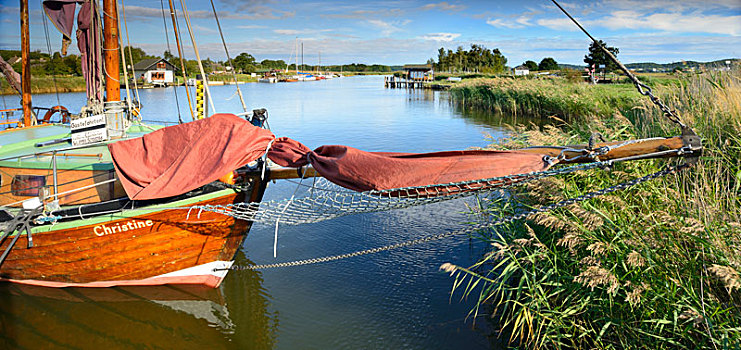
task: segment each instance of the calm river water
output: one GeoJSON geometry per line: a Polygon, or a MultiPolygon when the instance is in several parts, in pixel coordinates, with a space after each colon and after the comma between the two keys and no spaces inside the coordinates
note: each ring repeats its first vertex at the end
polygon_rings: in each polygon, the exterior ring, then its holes
{"type": "MultiPolygon", "coordinates": [[[[453,280],[437,268],[445,262],[468,266],[485,253],[486,245],[463,236],[402,249],[317,265],[256,271],[231,271],[219,289],[165,287],[51,290],[2,286],[0,292],[0,348],[50,348],[301,349],[491,349],[491,327],[485,319],[467,317],[474,300],[462,301],[460,292],[450,295],[453,280]]],[[[383,76],[370,76],[301,83],[241,85],[249,108],[268,108],[270,129],[278,136],[289,136],[313,148],[325,144],[344,144],[371,151],[431,152],[487,145],[486,133],[498,138],[505,134],[499,118],[464,113],[449,103],[446,93],[383,88],[383,76]]],[[[272,256],[274,226],[255,224],[237,256],[237,265],[274,263],[351,252],[460,228],[467,219],[465,202],[455,201],[426,207],[375,214],[354,215],[310,225],[280,226],[277,259],[272,256]]],[[[140,90],[144,119],[178,121],[174,88],[140,90]]],[[[218,112],[241,112],[234,86],[215,86],[211,89],[218,112]]],[[[288,198],[296,186],[287,181],[269,185],[264,200],[288,198]]],[[[61,94],[62,104],[75,111],[84,103],[84,93],[61,94]]],[[[34,96],[35,105],[57,105],[56,95],[34,96]]],[[[183,87],[178,87],[182,119],[190,120],[183,87]]]]}

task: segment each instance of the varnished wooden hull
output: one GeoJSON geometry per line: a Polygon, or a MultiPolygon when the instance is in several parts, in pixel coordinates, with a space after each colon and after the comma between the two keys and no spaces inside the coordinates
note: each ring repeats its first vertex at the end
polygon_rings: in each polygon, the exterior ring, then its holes
{"type": "MultiPolygon", "coordinates": [[[[54,229],[33,233],[33,247],[27,248],[27,237],[21,236],[0,268],[0,278],[6,281],[50,287],[105,287],[126,285],[199,284],[215,287],[221,283],[234,256],[250,228],[251,223],[216,213],[191,211],[178,209],[164,209],[143,212],[139,215],[124,217],[109,216],[91,223],[82,221],[83,226],[54,229]]],[[[229,190],[221,191],[207,199],[197,201],[188,205],[222,205],[246,201],[257,201],[261,199],[264,187],[257,185],[249,196],[229,190]]],[[[4,251],[11,242],[10,237],[0,244],[0,251],[4,251]]]]}

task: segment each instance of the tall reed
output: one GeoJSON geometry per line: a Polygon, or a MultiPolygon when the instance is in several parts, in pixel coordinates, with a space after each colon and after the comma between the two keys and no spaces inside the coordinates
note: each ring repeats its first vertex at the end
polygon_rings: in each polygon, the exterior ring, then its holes
{"type": "MultiPolygon", "coordinates": [[[[654,92],[681,113],[682,119],[701,135],[706,150],[700,162],[690,170],[548,213],[540,214],[508,226],[479,233],[492,244],[491,252],[474,265],[466,268],[448,264],[442,266],[455,277],[454,286],[466,296],[478,297],[480,307],[490,308],[501,331],[514,344],[527,348],[571,348],[720,349],[741,347],[741,161],[741,82],[739,70],[682,77],[677,84],[658,86],[654,92]]],[[[507,106],[543,116],[556,112],[564,124],[540,129],[519,127],[515,137],[492,146],[505,149],[530,144],[572,144],[578,139],[585,140],[591,132],[600,132],[612,140],[671,135],[679,132],[652,103],[619,87],[595,87],[554,80],[542,81],[530,80],[485,89],[496,93],[494,106],[507,106]]],[[[522,207],[540,205],[573,197],[661,169],[668,161],[651,160],[619,164],[609,171],[584,172],[533,183],[519,192],[508,203],[482,206],[479,211],[492,215],[508,215],[522,207]]],[[[453,93],[456,99],[471,95],[459,91],[453,93]]]]}

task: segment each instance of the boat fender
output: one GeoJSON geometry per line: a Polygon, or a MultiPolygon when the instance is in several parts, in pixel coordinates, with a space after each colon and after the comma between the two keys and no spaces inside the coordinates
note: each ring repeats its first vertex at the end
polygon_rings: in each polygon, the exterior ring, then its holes
{"type": "Polygon", "coordinates": [[[61,118],[61,123],[69,123],[70,121],[70,114],[67,108],[63,106],[59,105],[53,107],[47,111],[43,118],[43,123],[49,123],[51,122],[51,118],[56,112],[60,112],[61,118]]]}
{"type": "Polygon", "coordinates": [[[224,175],[218,179],[220,181],[226,184],[233,185],[237,182],[235,180],[237,176],[235,170],[224,175]]]}

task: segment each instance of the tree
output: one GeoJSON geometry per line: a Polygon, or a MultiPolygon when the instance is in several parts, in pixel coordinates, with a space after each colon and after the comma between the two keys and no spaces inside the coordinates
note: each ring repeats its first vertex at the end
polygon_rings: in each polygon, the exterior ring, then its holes
{"type": "Polygon", "coordinates": [[[445,51],[443,47],[438,50],[438,61],[436,65],[437,71],[460,72],[470,72],[499,73],[503,71],[507,60],[498,49],[490,50],[480,45],[472,44],[470,50],[464,50],[463,47],[458,47],[456,51],[449,50],[445,51]]]}
{"type": "Polygon", "coordinates": [[[598,43],[592,42],[589,47],[589,54],[584,57],[584,61],[587,65],[587,68],[591,68],[594,64],[595,69],[599,69],[600,65],[604,65],[607,71],[612,71],[617,69],[617,66],[607,55],[600,47],[601,46],[605,48],[616,57],[619,52],[619,49],[614,47],[609,47],[601,40],[599,40],[598,43]]]}
{"type": "Polygon", "coordinates": [[[254,57],[248,53],[244,52],[241,53],[232,60],[235,70],[242,72],[253,72],[255,69],[256,61],[254,57]]]}
{"type": "Polygon", "coordinates": [[[165,50],[163,54],[163,58],[169,62],[173,64],[175,64],[175,62],[174,62],[176,57],[168,50],[165,50]]]}
{"type": "Polygon", "coordinates": [[[265,59],[260,62],[260,66],[264,69],[285,69],[287,65],[285,61],[281,60],[275,60],[265,59]]]}
{"type": "Polygon", "coordinates": [[[558,70],[559,68],[558,63],[551,57],[547,57],[542,59],[538,66],[538,70],[544,71],[558,70]]]}
{"type": "Polygon", "coordinates": [[[524,61],[523,65],[528,68],[529,71],[537,71],[538,69],[538,64],[535,62],[531,60],[529,60],[525,62],[524,61]]]}

